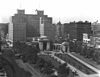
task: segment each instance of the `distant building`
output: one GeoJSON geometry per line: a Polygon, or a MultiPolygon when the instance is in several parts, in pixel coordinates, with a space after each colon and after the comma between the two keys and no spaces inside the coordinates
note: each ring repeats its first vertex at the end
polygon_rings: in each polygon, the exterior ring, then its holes
{"type": "Polygon", "coordinates": [[[56,31],[55,29],[56,33],[55,38],[55,42],[57,42],[61,43],[63,40],[63,34],[62,36],[63,32],[63,24],[61,24],[60,20],[56,25],[55,23],[56,31]]]}
{"type": "Polygon", "coordinates": [[[17,10],[17,15],[16,13],[13,17],[12,15],[12,24],[9,26],[13,25],[13,27],[10,27],[14,29],[10,29],[13,31],[9,33],[12,35],[13,39],[13,41],[26,41],[32,39],[34,37],[40,37],[42,35],[47,36],[49,39],[53,40],[54,38],[55,30],[54,29],[54,25],[52,23],[52,18],[47,16],[48,15],[44,15],[44,11],[42,11],[36,10],[37,14],[25,14],[25,10],[17,10]]]}
{"type": "Polygon", "coordinates": [[[92,34],[91,23],[87,21],[84,22],[80,21],[76,23],[77,25],[77,40],[82,41],[83,39],[83,35],[84,33],[88,34],[88,37],[89,39],[92,34]]]}
{"type": "Polygon", "coordinates": [[[0,23],[0,36],[4,38],[6,38],[6,37],[8,33],[8,23],[0,23]]]}
{"type": "Polygon", "coordinates": [[[62,37],[62,25],[60,21],[59,21],[56,26],[56,34],[58,37],[62,37]]]}
{"type": "Polygon", "coordinates": [[[87,22],[78,21],[80,22],[75,22],[65,23],[63,26],[63,35],[65,38],[76,39],[80,41],[84,40],[83,39],[83,35],[84,33],[88,34],[88,37],[89,39],[92,34],[91,25],[91,23],[86,21],[87,22]]]}
{"type": "Polygon", "coordinates": [[[92,23],[91,28],[92,26],[93,36],[96,37],[100,37],[100,23],[92,23]]]}
{"type": "Polygon", "coordinates": [[[63,37],[66,38],[73,39],[77,39],[77,24],[74,22],[70,22],[72,23],[66,23],[62,26],[64,26],[63,29],[64,30],[63,33],[63,37]]]}
{"type": "Polygon", "coordinates": [[[96,23],[92,23],[91,28],[92,26],[93,36],[91,38],[91,43],[95,45],[96,48],[100,48],[100,23],[94,22],[96,23]]]}

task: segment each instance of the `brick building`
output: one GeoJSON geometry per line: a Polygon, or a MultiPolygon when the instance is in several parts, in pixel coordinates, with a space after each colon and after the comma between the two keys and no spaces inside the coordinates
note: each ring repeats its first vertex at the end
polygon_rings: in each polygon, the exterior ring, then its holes
{"type": "Polygon", "coordinates": [[[84,40],[83,39],[83,33],[87,33],[90,39],[91,34],[92,36],[91,23],[86,21],[87,22],[78,21],[80,22],[75,22],[65,23],[63,26],[63,35],[64,37],[69,37],[71,39],[76,39],[80,41],[84,40]],[[69,35],[70,36],[68,36],[68,35],[69,35]]]}
{"type": "Polygon", "coordinates": [[[88,35],[88,37],[89,39],[92,34],[91,25],[91,23],[87,21],[84,22],[80,21],[76,23],[77,25],[77,40],[82,41],[83,39],[83,33],[87,33],[88,35]]]}
{"type": "MultiPolygon", "coordinates": [[[[12,15],[12,20],[11,21],[13,26],[9,28],[12,28],[12,32],[9,33],[14,36],[12,36],[14,42],[15,41],[26,41],[33,38],[34,37],[40,37],[41,33],[42,32],[44,32],[44,36],[46,36],[50,39],[53,40],[54,38],[55,32],[54,28],[55,28],[53,24],[52,23],[52,18],[47,16],[48,15],[44,15],[44,11],[42,11],[36,10],[37,14],[25,14],[25,10],[17,10],[17,15],[16,13],[13,17],[12,15]],[[40,29],[41,27],[42,29],[40,29]],[[44,30],[42,31],[40,30],[44,30]]],[[[11,26],[10,24],[9,26],[11,26]]]]}
{"type": "Polygon", "coordinates": [[[63,36],[66,38],[73,39],[77,39],[77,24],[75,22],[71,22],[69,23],[65,23],[63,26],[63,36]]]}

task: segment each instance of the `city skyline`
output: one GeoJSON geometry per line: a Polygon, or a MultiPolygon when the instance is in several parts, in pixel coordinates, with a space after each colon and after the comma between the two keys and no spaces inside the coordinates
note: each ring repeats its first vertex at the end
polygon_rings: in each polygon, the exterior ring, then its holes
{"type": "Polygon", "coordinates": [[[63,23],[77,21],[75,22],[80,21],[87,21],[85,20],[92,22],[94,22],[98,20],[100,23],[99,19],[100,21],[100,16],[99,12],[100,14],[99,7],[100,7],[99,3],[100,1],[98,0],[13,0],[5,1],[7,0],[2,0],[0,3],[0,11],[1,9],[0,16],[0,20],[1,24],[3,22],[8,22],[10,17],[14,15],[16,12],[17,14],[17,9],[25,9],[25,13],[28,14],[35,14],[35,10],[37,9],[40,10],[44,10],[44,14],[48,15],[48,16],[53,18],[53,22],[56,23],[60,20],[63,23]]]}

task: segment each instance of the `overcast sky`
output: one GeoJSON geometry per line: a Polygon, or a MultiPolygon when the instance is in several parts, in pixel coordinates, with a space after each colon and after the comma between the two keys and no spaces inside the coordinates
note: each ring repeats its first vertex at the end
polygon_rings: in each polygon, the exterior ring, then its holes
{"type": "Polygon", "coordinates": [[[53,17],[53,22],[58,22],[60,20],[63,24],[64,22],[77,21],[81,21],[79,20],[83,21],[87,20],[91,22],[95,22],[97,19],[100,23],[100,0],[0,0],[0,22],[7,22],[9,21],[9,17],[15,14],[19,8],[25,9],[26,14],[35,14],[35,10],[37,9],[42,10],[44,10],[44,13],[50,17],[53,17]]]}

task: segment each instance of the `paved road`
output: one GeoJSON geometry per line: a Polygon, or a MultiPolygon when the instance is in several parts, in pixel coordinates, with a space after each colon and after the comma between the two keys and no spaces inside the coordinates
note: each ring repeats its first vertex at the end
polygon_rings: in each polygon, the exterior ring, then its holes
{"type": "Polygon", "coordinates": [[[19,67],[23,68],[25,71],[29,71],[32,75],[32,77],[43,77],[39,74],[41,73],[39,73],[28,63],[23,63],[23,61],[21,60],[16,60],[17,64],[18,62],[19,67]]]}

